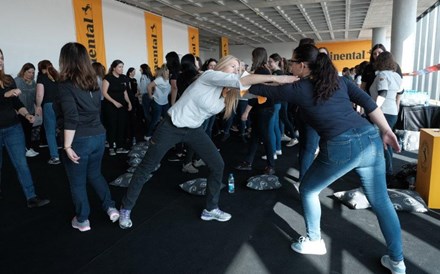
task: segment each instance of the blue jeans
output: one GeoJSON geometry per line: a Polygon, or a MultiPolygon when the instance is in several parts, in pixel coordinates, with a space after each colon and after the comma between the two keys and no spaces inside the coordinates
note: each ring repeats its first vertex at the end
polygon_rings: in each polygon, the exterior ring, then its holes
{"type": "Polygon", "coordinates": [[[281,108],[279,114],[280,126],[280,130],[281,134],[286,133],[289,137],[294,138],[298,138],[295,135],[294,125],[293,125],[291,120],[289,116],[288,107],[288,103],[284,101],[282,102],[281,103],[281,108]]]}
{"type": "Polygon", "coordinates": [[[169,104],[161,105],[157,104],[153,99],[152,106],[152,119],[147,131],[146,136],[152,136],[154,130],[159,122],[161,117],[163,117],[167,116],[167,112],[169,108],[169,104]]]}
{"type": "Polygon", "coordinates": [[[147,120],[145,121],[151,120],[151,113],[150,109],[152,101],[153,100],[149,97],[148,93],[146,93],[142,95],[142,107],[145,119],[147,120]]]}
{"type": "Polygon", "coordinates": [[[69,182],[73,203],[74,203],[76,216],[79,222],[87,220],[90,213],[90,208],[87,193],[87,182],[89,182],[96,192],[102,203],[102,210],[107,211],[109,207],[115,207],[115,202],[112,200],[108,184],[101,172],[101,166],[105,145],[106,134],[102,134],[100,135],[80,137],[75,137],[72,143],[72,147],[78,156],[80,157],[79,164],[73,163],[64,152],[63,155],[63,161],[69,182]]]}
{"type": "Polygon", "coordinates": [[[298,119],[297,121],[299,133],[299,163],[300,167],[299,174],[299,180],[301,181],[304,175],[307,171],[312,163],[314,159],[316,150],[318,147],[320,138],[317,132],[303,120],[300,113],[298,113],[298,119]]]}
{"type": "Polygon", "coordinates": [[[360,178],[362,188],[378,219],[381,230],[386,242],[388,254],[393,261],[399,261],[403,259],[403,255],[400,223],[395,210],[391,202],[387,192],[385,174],[385,163],[383,153],[383,144],[379,132],[371,125],[363,127],[349,130],[329,140],[321,140],[320,145],[320,153],[304,176],[300,186],[300,191],[304,213],[307,235],[312,240],[316,240],[321,239],[320,227],[321,211],[319,197],[319,193],[339,178],[354,169],[360,178]]]}
{"type": "Polygon", "coordinates": [[[175,145],[182,142],[188,145],[206,164],[209,169],[209,173],[207,179],[207,186],[206,209],[210,210],[218,208],[218,204],[221,190],[224,165],[223,159],[212,141],[208,136],[202,127],[194,128],[179,128],[173,125],[170,118],[167,114],[165,118],[159,124],[150,141],[150,145],[145,155],[133,174],[127,192],[122,201],[122,208],[131,210],[134,206],[138,198],[143,186],[149,179],[151,175],[169,149],[175,145]]]}
{"type": "Polygon", "coordinates": [[[281,103],[275,103],[274,106],[274,112],[269,122],[269,137],[272,145],[273,151],[274,152],[277,150],[281,150],[281,134],[279,118],[279,112],[281,108],[281,103]]]}
{"type": "Polygon", "coordinates": [[[59,157],[58,148],[56,137],[56,117],[55,113],[53,109],[53,103],[45,103],[43,106],[43,120],[45,132],[51,158],[57,158],[59,157]]]}
{"type": "MultiPolygon", "coordinates": [[[[386,170],[386,174],[388,175],[392,175],[393,173],[393,149],[392,147],[388,145],[387,148],[387,150],[384,150],[385,160],[386,170]]],[[[391,129],[393,129],[397,121],[398,116],[397,115],[393,115],[385,114],[384,115],[391,129]]]]}
{"type": "Polygon", "coordinates": [[[260,142],[262,140],[265,151],[267,158],[267,166],[271,167],[275,167],[274,155],[273,146],[269,137],[269,125],[270,119],[273,115],[273,108],[264,108],[262,109],[254,109],[250,112],[253,128],[252,126],[251,137],[249,143],[249,147],[248,152],[246,156],[245,161],[251,164],[253,163],[260,142]]]}
{"type": "MultiPolygon", "coordinates": [[[[28,200],[34,197],[36,197],[33,180],[28,166],[25,154],[25,143],[23,130],[21,125],[22,124],[18,123],[14,125],[6,128],[0,128],[0,158],[2,158],[2,151],[3,145],[8,152],[9,156],[14,167],[17,173],[18,179],[20,183],[26,198],[28,200]]],[[[2,163],[2,159],[0,159],[0,164],[2,163]]]]}

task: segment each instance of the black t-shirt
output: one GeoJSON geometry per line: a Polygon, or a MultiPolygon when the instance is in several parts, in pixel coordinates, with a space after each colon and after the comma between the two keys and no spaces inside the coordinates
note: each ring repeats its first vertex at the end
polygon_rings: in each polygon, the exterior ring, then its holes
{"type": "Polygon", "coordinates": [[[55,81],[53,81],[45,74],[40,73],[37,78],[37,84],[42,84],[44,87],[44,94],[42,102],[42,106],[43,105],[47,103],[53,103],[58,93],[58,83],[55,81]]]}
{"type": "Polygon", "coordinates": [[[11,90],[16,88],[16,83],[9,75],[11,83],[3,88],[0,87],[0,128],[6,128],[14,125],[20,123],[20,121],[17,115],[17,111],[24,106],[18,97],[5,97],[5,93],[11,90]]]}
{"type": "MultiPolygon", "coordinates": [[[[263,104],[259,104],[258,101],[258,99],[254,98],[255,99],[250,99],[248,100],[248,104],[253,107],[253,109],[257,110],[269,108],[273,108],[274,102],[272,99],[268,98],[267,99],[263,104]]],[[[271,75],[271,73],[267,68],[261,67],[259,68],[257,68],[254,72],[254,74],[269,75],[271,75]]]]}
{"type": "Polygon", "coordinates": [[[109,85],[107,93],[116,101],[125,106],[128,104],[125,100],[124,96],[124,92],[128,89],[127,86],[128,86],[127,77],[123,75],[116,77],[112,74],[108,74],[103,78],[109,82],[109,85]]]}
{"type": "Polygon", "coordinates": [[[128,87],[127,92],[130,100],[132,104],[132,106],[136,99],[136,95],[138,90],[138,84],[136,78],[129,78],[128,76],[128,87]]]}

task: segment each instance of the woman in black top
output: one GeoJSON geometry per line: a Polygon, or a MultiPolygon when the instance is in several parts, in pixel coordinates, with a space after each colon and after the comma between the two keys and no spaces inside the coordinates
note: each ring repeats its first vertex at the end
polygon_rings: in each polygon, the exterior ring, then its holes
{"type": "Polygon", "coordinates": [[[138,97],[139,95],[139,90],[138,85],[136,77],[135,79],[136,72],[135,68],[131,67],[127,70],[126,77],[127,75],[128,84],[127,93],[132,106],[132,110],[128,112],[128,139],[131,140],[133,145],[137,144],[136,143],[136,125],[140,122],[142,115],[143,117],[143,112],[140,105],[138,97]]]}
{"type": "Polygon", "coordinates": [[[58,91],[58,86],[57,82],[58,78],[58,73],[49,60],[43,60],[39,62],[38,67],[39,72],[37,79],[36,102],[36,114],[43,117],[43,123],[50,154],[49,164],[55,165],[60,164],[57,141],[56,138],[56,117],[53,108],[53,103],[58,91]]]}
{"type": "Polygon", "coordinates": [[[2,148],[5,146],[16,172],[23,191],[27,200],[27,206],[30,208],[44,206],[51,201],[38,198],[35,192],[34,185],[25,155],[25,143],[23,130],[18,115],[23,116],[29,123],[33,123],[35,120],[34,116],[30,114],[18,97],[21,93],[21,90],[17,89],[14,79],[11,76],[4,73],[4,60],[3,53],[0,48],[0,171],[2,163],[2,148]]]}
{"type": "Polygon", "coordinates": [[[124,63],[119,60],[114,60],[111,65],[108,73],[104,78],[102,88],[104,99],[102,112],[103,111],[105,124],[107,131],[107,140],[110,145],[109,151],[109,155],[113,157],[117,153],[129,153],[124,147],[126,138],[126,132],[128,120],[128,111],[131,111],[132,107],[127,91],[127,84],[126,77],[122,74],[124,63]]]}
{"type": "Polygon", "coordinates": [[[76,215],[72,220],[71,225],[82,232],[91,229],[88,217],[90,210],[87,195],[87,181],[94,188],[102,203],[101,207],[109,216],[112,222],[118,221],[119,213],[115,208],[115,202],[112,200],[108,185],[101,173],[101,164],[105,146],[105,131],[100,118],[100,93],[96,75],[91,64],[86,48],[78,43],[68,43],[62,47],[60,54],[60,72],[59,99],[55,107],[58,114],[58,123],[63,130],[64,140],[64,148],[63,161],[69,181],[76,215]]]}

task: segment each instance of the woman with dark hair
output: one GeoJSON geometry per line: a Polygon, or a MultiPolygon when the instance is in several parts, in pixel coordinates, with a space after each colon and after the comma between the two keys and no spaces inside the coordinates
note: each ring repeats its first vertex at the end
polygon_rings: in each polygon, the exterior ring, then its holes
{"type": "Polygon", "coordinates": [[[171,87],[171,106],[174,105],[178,98],[178,92],[177,81],[180,71],[180,60],[178,55],[176,52],[172,51],[172,52],[167,53],[165,57],[167,66],[170,74],[169,76],[169,80],[171,87]]]}
{"type": "MultiPolygon", "coordinates": [[[[181,58],[180,67],[181,65],[181,71],[177,79],[178,99],[197,77],[199,74],[197,67],[197,61],[194,55],[189,53],[185,55],[181,58]]],[[[184,160],[183,161],[182,172],[193,173],[197,173],[198,169],[193,165],[194,150],[190,148],[186,148],[187,152],[184,160]]],[[[206,130],[206,120],[202,125],[206,130]]],[[[208,118],[208,120],[212,118],[208,118]]]]}
{"type": "Polygon", "coordinates": [[[321,210],[319,195],[321,191],[343,175],[353,170],[359,175],[362,188],[377,217],[387,245],[387,254],[382,257],[381,261],[383,266],[389,269],[394,273],[405,273],[405,267],[403,255],[400,224],[398,217],[387,193],[383,152],[384,145],[389,145],[397,151],[401,151],[397,139],[387,122],[381,110],[371,98],[353,83],[338,76],[338,72],[327,55],[319,52],[314,45],[305,45],[296,48],[293,53],[293,74],[299,77],[299,81],[292,84],[278,87],[259,85],[252,86],[249,91],[256,95],[271,97],[275,99],[283,99],[299,105],[305,121],[317,131],[320,136],[320,152],[304,176],[299,189],[304,213],[307,235],[301,238],[291,246],[294,251],[304,254],[322,255],[326,253],[326,248],[320,232],[321,210]],[[379,128],[382,138],[377,129],[352,108],[352,102],[361,105],[365,109],[373,123],[379,128]]]}
{"type": "MultiPolygon", "coordinates": [[[[368,65],[366,66],[362,75],[361,84],[361,89],[365,90],[369,95],[370,93],[370,87],[372,84],[376,76],[376,70],[374,66],[375,62],[380,54],[387,51],[384,45],[380,44],[375,44],[371,50],[370,55],[370,61],[368,65]]],[[[402,73],[400,67],[397,63],[396,71],[402,78],[402,73]]]]}
{"type": "Polygon", "coordinates": [[[127,70],[126,75],[128,82],[127,93],[132,106],[132,109],[128,113],[128,127],[127,136],[134,146],[136,143],[136,129],[138,122],[138,118],[137,113],[140,108],[139,99],[138,101],[139,90],[138,85],[136,77],[135,79],[136,72],[135,68],[131,67],[127,70]]]}
{"type": "MultiPolygon", "coordinates": [[[[271,133],[269,129],[271,119],[274,113],[274,102],[271,98],[267,98],[265,102],[259,102],[259,99],[253,98],[248,100],[248,105],[242,116],[242,120],[247,120],[249,116],[252,124],[251,138],[250,138],[248,150],[245,157],[245,160],[235,167],[238,170],[248,171],[252,170],[252,164],[260,142],[262,142],[265,150],[266,162],[266,166],[263,173],[273,175],[275,172],[274,168],[275,164],[274,160],[276,156],[270,136],[271,133]]],[[[255,74],[272,75],[267,65],[267,53],[264,48],[259,47],[252,50],[252,64],[251,69],[255,74]]]]}
{"type": "Polygon", "coordinates": [[[55,106],[58,116],[58,124],[62,130],[64,145],[63,163],[69,180],[72,197],[75,208],[75,216],[71,222],[72,227],[84,232],[91,229],[88,218],[90,210],[87,194],[87,181],[93,187],[101,201],[101,207],[108,215],[112,222],[116,222],[120,216],[115,207],[115,203],[112,199],[108,185],[101,172],[101,164],[105,147],[105,130],[100,119],[100,107],[101,103],[96,74],[91,64],[87,49],[80,43],[67,43],[61,48],[59,60],[60,66],[60,73],[59,96],[55,106]]]}
{"type": "Polygon", "coordinates": [[[150,82],[154,80],[154,77],[149,66],[149,65],[144,63],[140,65],[140,70],[141,74],[139,86],[139,90],[141,97],[141,101],[145,122],[146,123],[151,120],[151,100],[148,94],[147,87],[150,82]]]}
{"type": "Polygon", "coordinates": [[[217,63],[217,60],[213,58],[209,58],[203,65],[202,64],[201,71],[212,70],[214,69],[217,63]]]}
{"type": "Polygon", "coordinates": [[[53,108],[53,102],[58,93],[58,85],[57,81],[59,75],[57,71],[49,60],[41,60],[38,65],[38,71],[36,94],[36,115],[42,116],[45,133],[50,154],[49,164],[54,165],[60,164],[56,134],[56,117],[53,108]]]}
{"type": "MultiPolygon", "coordinates": [[[[370,87],[371,98],[376,101],[376,103],[380,108],[384,114],[390,128],[394,127],[397,121],[398,113],[398,105],[397,98],[402,90],[401,83],[402,85],[402,78],[396,71],[397,66],[391,53],[389,52],[382,52],[377,58],[375,62],[375,68],[377,72],[375,79],[370,87]]],[[[393,153],[392,149],[389,145],[384,151],[387,181],[390,182],[393,176],[393,153]]]]}
{"type": "Polygon", "coordinates": [[[234,110],[239,93],[238,91],[232,91],[231,88],[241,90],[245,89],[252,84],[270,81],[281,83],[291,83],[295,78],[290,76],[252,75],[240,78],[239,71],[239,60],[229,54],[221,59],[214,70],[208,70],[198,77],[187,89],[182,96],[168,111],[168,115],[158,126],[150,141],[150,145],[145,155],[133,174],[126,194],[122,200],[119,223],[121,228],[126,229],[132,226],[130,215],[144,185],[149,179],[163,157],[171,147],[178,143],[183,142],[193,149],[199,155],[209,168],[209,173],[207,178],[206,199],[206,206],[201,215],[201,219],[206,221],[215,220],[223,222],[230,220],[231,215],[219,209],[220,189],[221,191],[224,165],[223,159],[212,141],[207,135],[202,127],[203,122],[208,118],[219,113],[225,108],[225,118],[229,117],[234,110]]]}
{"type": "MultiPolygon", "coordinates": [[[[19,95],[19,99],[30,113],[31,114],[35,114],[35,103],[36,87],[36,83],[34,79],[35,75],[35,69],[34,65],[30,63],[25,63],[15,79],[16,84],[17,88],[21,90],[21,94],[19,95]]],[[[20,120],[22,125],[25,136],[26,150],[26,157],[34,157],[40,154],[33,149],[36,145],[35,142],[32,142],[32,134],[33,124],[29,122],[26,118],[20,116],[20,120]]]]}
{"type": "Polygon", "coordinates": [[[36,195],[33,180],[26,160],[25,151],[26,151],[23,130],[18,115],[23,116],[31,124],[35,122],[35,117],[31,115],[22,102],[17,98],[21,95],[21,90],[17,88],[14,79],[9,75],[5,74],[4,67],[4,58],[2,50],[0,48],[0,177],[1,171],[3,150],[3,146],[6,148],[13,166],[16,170],[18,179],[27,200],[27,206],[30,208],[41,207],[51,202],[45,199],[41,199],[36,195]]]}
{"type": "Polygon", "coordinates": [[[104,98],[103,106],[102,110],[107,131],[107,140],[110,146],[109,149],[109,155],[113,157],[117,153],[128,153],[128,151],[125,147],[127,123],[128,123],[128,111],[131,111],[132,107],[127,91],[128,88],[125,76],[123,74],[123,69],[124,63],[120,60],[114,60],[109,69],[108,74],[104,77],[102,90],[104,98]]]}

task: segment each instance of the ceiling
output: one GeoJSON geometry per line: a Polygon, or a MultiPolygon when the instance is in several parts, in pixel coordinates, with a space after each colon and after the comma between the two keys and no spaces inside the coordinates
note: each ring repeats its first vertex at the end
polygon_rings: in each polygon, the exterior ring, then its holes
{"type": "MultiPolygon", "coordinates": [[[[247,45],[252,46],[260,44],[290,42],[298,42],[301,38],[308,37],[312,38],[316,41],[326,41],[371,39],[372,34],[371,29],[377,27],[386,27],[389,36],[391,28],[392,6],[393,0],[330,0],[324,1],[314,0],[180,0],[116,0],[174,20],[198,28],[199,32],[200,48],[207,50],[217,47],[219,43],[219,37],[224,36],[229,37],[229,45],[247,45]]],[[[422,13],[438,0],[418,0],[417,16],[422,13]]]]}

